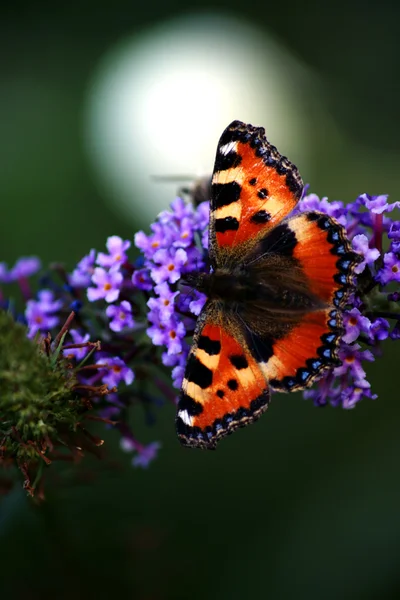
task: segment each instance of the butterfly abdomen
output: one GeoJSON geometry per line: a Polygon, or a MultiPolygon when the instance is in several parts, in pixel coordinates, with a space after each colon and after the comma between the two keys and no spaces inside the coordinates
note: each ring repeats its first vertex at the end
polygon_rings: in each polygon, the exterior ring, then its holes
{"type": "Polygon", "coordinates": [[[249,274],[239,268],[232,271],[225,269],[218,269],[214,272],[209,274],[202,274],[198,279],[195,286],[198,290],[206,294],[209,300],[213,300],[222,301],[226,304],[232,304],[240,302],[246,302],[259,293],[257,289],[257,285],[252,284],[249,274]]]}

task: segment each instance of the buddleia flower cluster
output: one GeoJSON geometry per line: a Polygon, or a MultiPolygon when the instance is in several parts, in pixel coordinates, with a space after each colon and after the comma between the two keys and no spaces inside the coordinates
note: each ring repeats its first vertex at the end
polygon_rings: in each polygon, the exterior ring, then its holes
{"type": "MultiPolygon", "coordinates": [[[[122,450],[131,453],[133,466],[146,467],[156,457],[161,444],[155,440],[145,443],[137,438],[135,427],[141,409],[150,426],[162,404],[176,402],[196,321],[206,299],[188,284],[191,274],[208,268],[208,243],[209,201],[192,203],[178,196],[150,227],[150,233],[138,232],[133,236],[134,244],[115,235],[108,238],[105,251],[90,250],[70,273],[57,263],[44,271],[36,258],[22,258],[10,269],[0,262],[0,312],[20,327],[18,341],[0,339],[0,382],[6,377],[10,381],[25,370],[28,376],[17,397],[9,393],[6,400],[0,383],[0,462],[15,461],[24,468],[20,448],[27,450],[42,462],[46,463],[66,428],[72,438],[82,425],[82,413],[103,420],[120,431],[122,450]],[[42,412],[30,412],[30,406],[35,393],[34,372],[29,370],[28,354],[38,351],[58,374],[69,394],[63,400],[50,378],[40,392],[48,400],[42,412]],[[53,397],[77,407],[73,420],[53,419],[51,434],[39,436],[42,423],[48,424],[53,414],[53,397]],[[21,426],[20,414],[30,422],[30,428],[21,426]],[[13,365],[4,357],[11,356],[9,345],[13,346],[13,365]],[[30,350],[17,352],[28,343],[30,350]],[[15,283],[19,292],[15,298],[15,283]]],[[[362,398],[376,399],[378,390],[372,390],[367,375],[368,363],[382,356],[382,342],[389,344],[400,340],[400,222],[394,218],[400,206],[398,202],[389,203],[387,195],[373,196],[362,194],[353,202],[346,204],[307,194],[298,204],[296,212],[319,211],[335,218],[344,226],[354,249],[363,258],[356,268],[357,285],[343,313],[344,331],[339,350],[341,365],[326,372],[313,388],[302,393],[319,407],[328,404],[352,409],[362,398]]],[[[72,441],[70,448],[82,447],[72,441]]]]}

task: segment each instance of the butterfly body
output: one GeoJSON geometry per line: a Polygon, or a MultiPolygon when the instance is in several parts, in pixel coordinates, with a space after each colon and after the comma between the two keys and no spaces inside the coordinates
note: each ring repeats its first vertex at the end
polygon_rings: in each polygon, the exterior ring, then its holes
{"type": "Polygon", "coordinates": [[[218,146],[212,183],[209,241],[211,269],[209,273],[200,273],[191,277],[191,284],[207,295],[207,301],[199,317],[185,372],[177,415],[177,430],[180,441],[187,446],[213,449],[221,437],[257,419],[268,406],[271,388],[277,391],[292,391],[307,388],[323,370],[338,364],[337,349],[341,334],[341,311],[351,289],[352,275],[359,258],[351,249],[342,226],[333,219],[317,212],[305,213],[289,217],[302,194],[302,182],[297,169],[266,140],[263,129],[235,121],[223,132],[218,146]]]}

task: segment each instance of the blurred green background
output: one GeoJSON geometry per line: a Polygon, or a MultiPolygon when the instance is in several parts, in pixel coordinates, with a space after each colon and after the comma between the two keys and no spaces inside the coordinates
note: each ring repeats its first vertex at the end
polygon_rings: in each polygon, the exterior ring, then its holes
{"type": "MultiPolygon", "coordinates": [[[[148,428],[138,410],[135,428],[146,441],[160,440],[163,446],[159,459],[146,471],[132,469],[129,457],[120,451],[117,432],[106,431],[106,460],[86,459],[80,467],[60,469],[49,482],[46,505],[35,507],[18,488],[0,501],[0,595],[27,599],[108,597],[144,600],[215,598],[326,599],[388,600],[400,598],[400,475],[399,395],[395,369],[400,359],[400,350],[388,341],[383,359],[367,367],[378,401],[365,400],[354,410],[317,409],[297,395],[277,396],[262,421],[222,442],[216,453],[184,451],[175,439],[173,407],[161,408],[155,426],[148,428]]],[[[229,123],[235,99],[254,92],[258,104],[253,123],[275,130],[273,141],[296,163],[315,193],[349,201],[361,193],[389,193],[398,200],[400,189],[398,172],[400,87],[398,81],[400,50],[398,28],[400,5],[386,0],[369,4],[359,1],[266,3],[261,5],[239,2],[134,2],[36,3],[21,1],[0,10],[0,179],[1,201],[0,235],[1,259],[12,263],[18,256],[35,254],[47,261],[62,260],[70,269],[91,247],[102,249],[109,234],[131,239],[138,227],[146,228],[152,217],[144,212],[147,188],[136,194],[133,180],[131,210],[126,209],[126,196],[104,175],[103,165],[114,156],[104,154],[105,141],[90,133],[93,92],[106,65],[113,71],[119,45],[138,39],[148,31],[154,36],[186,15],[192,22],[215,21],[214,34],[233,18],[272,43],[270,53],[280,53],[273,70],[285,80],[290,127],[284,129],[285,111],[276,119],[267,105],[263,114],[263,96],[279,80],[242,80],[243,67],[225,79],[222,67],[220,77],[232,102],[220,131],[210,126],[209,138],[213,149],[223,126],[229,123]],[[104,155],[97,161],[95,139],[104,155]]],[[[134,133],[126,149],[134,172],[143,150],[134,133]]],[[[196,122],[190,124],[186,141],[188,152],[196,147],[196,122]]],[[[145,137],[151,115],[135,109],[145,137]]],[[[158,211],[165,205],[165,188],[154,185],[154,197],[161,197],[158,211]]],[[[162,174],[159,163],[146,166],[145,175],[162,174]]],[[[213,62],[217,76],[221,58],[216,45],[213,62]]],[[[258,59],[267,66],[274,56],[263,56],[259,46],[258,59]]],[[[237,118],[251,121],[248,106],[237,118]]],[[[158,147],[159,139],[149,139],[149,145],[158,147]]],[[[203,156],[191,169],[196,174],[203,156]]],[[[169,168],[179,173],[179,161],[169,168]]],[[[181,122],[173,122],[178,134],[181,122]]]]}

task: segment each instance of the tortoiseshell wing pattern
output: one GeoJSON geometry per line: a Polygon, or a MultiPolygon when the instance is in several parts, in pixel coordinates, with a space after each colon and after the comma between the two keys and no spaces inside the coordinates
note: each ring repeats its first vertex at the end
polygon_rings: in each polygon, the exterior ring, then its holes
{"type": "Polygon", "coordinates": [[[280,154],[266,139],[264,129],[234,121],[222,134],[218,146],[212,182],[209,247],[212,270],[209,276],[209,298],[199,318],[188,359],[177,414],[177,430],[180,441],[187,446],[213,449],[220,438],[257,419],[268,406],[270,390],[283,391],[301,390],[311,385],[323,370],[338,364],[337,349],[342,333],[341,312],[351,291],[354,268],[360,259],[352,250],[344,229],[336,220],[318,212],[303,213],[289,217],[302,195],[303,184],[296,167],[280,154]],[[224,291],[223,298],[218,288],[226,281],[224,291]]]}

